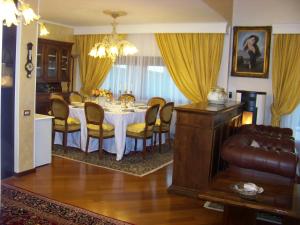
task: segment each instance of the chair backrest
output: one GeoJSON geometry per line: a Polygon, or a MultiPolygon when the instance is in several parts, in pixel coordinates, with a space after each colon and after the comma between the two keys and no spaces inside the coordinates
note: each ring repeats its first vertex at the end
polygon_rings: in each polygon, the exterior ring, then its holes
{"type": "Polygon", "coordinates": [[[49,98],[51,99],[49,100],[56,99],[64,100],[63,96],[61,94],[57,93],[51,93],[49,98]]]}
{"type": "Polygon", "coordinates": [[[70,103],[75,102],[83,102],[83,99],[81,95],[77,92],[72,92],[69,97],[69,99],[70,103]]]}
{"type": "Polygon", "coordinates": [[[154,105],[147,109],[146,113],[145,118],[146,127],[150,127],[155,125],[160,105],[159,104],[155,104],[157,105],[154,105]]]}
{"type": "Polygon", "coordinates": [[[58,98],[54,98],[52,99],[51,100],[51,115],[55,117],[55,119],[63,120],[67,121],[69,114],[69,108],[67,102],[58,98]]]}
{"type": "Polygon", "coordinates": [[[122,101],[124,100],[128,102],[129,101],[134,101],[135,103],[135,96],[131,94],[122,94],[119,98],[119,99],[117,100],[122,101]]]}
{"type": "Polygon", "coordinates": [[[169,125],[171,123],[173,112],[174,106],[174,102],[170,102],[166,104],[161,108],[160,113],[160,117],[162,127],[164,125],[169,125]]]}
{"type": "Polygon", "coordinates": [[[150,106],[152,106],[156,104],[159,104],[161,109],[166,103],[166,100],[164,98],[158,97],[153,97],[148,101],[147,105],[150,106]]]}
{"type": "Polygon", "coordinates": [[[84,105],[85,114],[86,118],[86,123],[89,124],[99,125],[101,128],[103,123],[104,117],[104,112],[103,108],[99,105],[91,102],[86,102],[84,105]]]}

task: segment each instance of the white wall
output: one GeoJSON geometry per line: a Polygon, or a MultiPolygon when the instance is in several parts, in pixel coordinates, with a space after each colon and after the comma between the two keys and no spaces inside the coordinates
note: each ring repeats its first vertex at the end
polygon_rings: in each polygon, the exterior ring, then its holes
{"type": "MultiPolygon", "coordinates": [[[[280,24],[281,29],[291,26],[288,24],[300,24],[300,0],[234,0],[233,17],[233,26],[274,26],[278,27],[277,24],[280,24]]],[[[234,95],[236,90],[240,90],[261,91],[267,92],[267,98],[265,116],[265,124],[270,124],[271,118],[271,113],[270,108],[272,101],[272,39],[271,42],[270,64],[269,71],[269,79],[251,78],[233,77],[229,75],[228,84],[228,91],[232,91],[234,95]]],[[[277,34],[281,32],[277,30],[277,34]]],[[[235,98],[235,94],[233,97],[235,98]]]]}

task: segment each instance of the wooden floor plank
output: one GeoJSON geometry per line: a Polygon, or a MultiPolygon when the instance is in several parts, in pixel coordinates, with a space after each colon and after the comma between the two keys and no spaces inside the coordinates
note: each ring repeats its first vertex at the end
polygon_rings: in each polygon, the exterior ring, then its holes
{"type": "Polygon", "coordinates": [[[176,225],[217,225],[221,224],[222,214],[211,210],[204,209],[202,201],[167,193],[167,187],[171,184],[172,176],[172,165],[170,165],[142,178],[129,175],[119,172],[105,169],[57,157],[53,157],[52,164],[38,168],[35,173],[26,175],[22,177],[15,177],[8,179],[3,182],[31,191],[55,200],[90,210],[97,213],[136,224],[141,225],[165,225],[169,224],[176,225]]]}

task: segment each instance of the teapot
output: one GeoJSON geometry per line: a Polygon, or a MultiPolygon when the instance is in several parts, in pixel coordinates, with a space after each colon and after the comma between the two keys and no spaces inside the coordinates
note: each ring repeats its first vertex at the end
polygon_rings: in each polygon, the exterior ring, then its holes
{"type": "Polygon", "coordinates": [[[213,88],[212,87],[209,93],[208,94],[207,98],[209,103],[216,104],[225,104],[227,100],[227,94],[224,89],[225,88],[222,88],[217,86],[213,88]]]}

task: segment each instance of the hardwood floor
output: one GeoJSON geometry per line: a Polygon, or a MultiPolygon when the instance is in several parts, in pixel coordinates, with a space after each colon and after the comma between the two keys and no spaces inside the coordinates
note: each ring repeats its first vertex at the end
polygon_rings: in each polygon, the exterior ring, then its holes
{"type": "Polygon", "coordinates": [[[171,184],[172,174],[172,164],[154,173],[141,178],[76,162],[54,156],[52,164],[38,168],[35,173],[26,175],[22,177],[15,177],[2,181],[9,184],[28,190],[58,201],[84,208],[97,213],[139,225],[168,224],[188,225],[192,224],[203,225],[217,225],[221,224],[222,214],[211,210],[204,209],[202,201],[167,193],[167,187],[171,184]]]}

